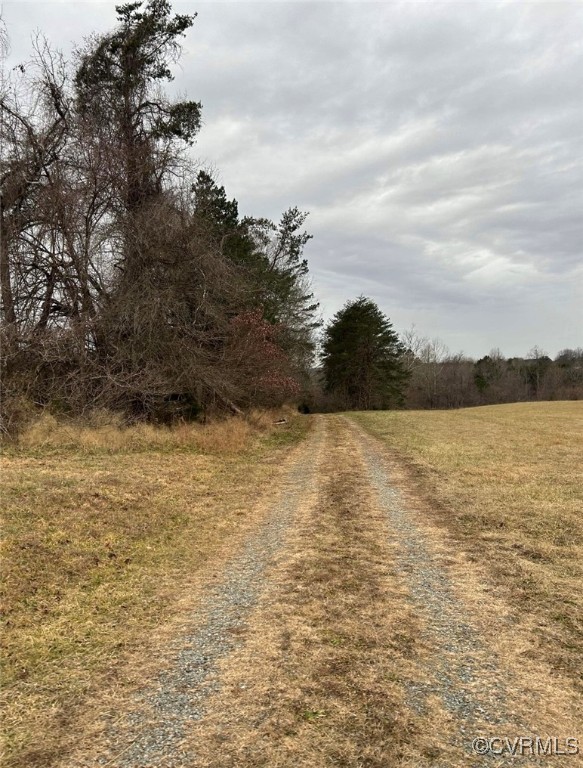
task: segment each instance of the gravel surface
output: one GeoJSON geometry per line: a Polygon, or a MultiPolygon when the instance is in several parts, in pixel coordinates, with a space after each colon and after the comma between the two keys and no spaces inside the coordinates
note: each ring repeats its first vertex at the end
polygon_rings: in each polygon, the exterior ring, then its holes
{"type": "Polygon", "coordinates": [[[542,764],[540,759],[528,756],[477,756],[472,749],[472,740],[479,735],[504,736],[519,733],[527,736],[533,733],[533,728],[513,720],[509,692],[496,655],[473,626],[466,607],[455,594],[447,572],[435,557],[426,535],[416,523],[402,494],[391,482],[385,466],[370,440],[364,437],[364,455],[371,480],[398,544],[395,555],[398,571],[407,587],[417,613],[425,618],[428,629],[424,638],[432,651],[426,671],[432,682],[425,685],[411,683],[408,687],[409,705],[422,716],[427,712],[427,697],[438,696],[444,708],[457,724],[460,740],[468,752],[468,766],[509,766],[518,763],[542,764]]]}
{"type": "MultiPolygon", "coordinates": [[[[370,484],[387,519],[395,549],[396,566],[417,615],[423,620],[423,642],[429,653],[423,656],[420,679],[428,682],[409,680],[407,705],[429,723],[446,721],[447,733],[438,734],[451,745],[452,755],[471,768],[520,765],[556,765],[555,759],[505,755],[475,755],[471,741],[478,736],[510,737],[536,735],[534,727],[516,720],[518,684],[488,643],[467,606],[456,591],[457,577],[440,558],[431,535],[418,520],[391,479],[383,447],[346,418],[365,463],[366,484],[370,484]]],[[[89,763],[76,764],[75,768],[188,768],[196,763],[196,755],[186,750],[185,738],[194,723],[204,718],[208,697],[220,689],[219,662],[241,646],[240,630],[247,625],[257,600],[265,593],[274,556],[282,551],[304,497],[318,486],[318,455],[335,449],[325,438],[326,419],[320,417],[316,428],[281,481],[281,492],[264,522],[249,538],[237,557],[225,564],[221,581],[206,592],[204,615],[193,616],[193,632],[177,639],[174,663],[136,697],[133,711],[107,730],[108,748],[89,763]]],[[[452,768],[442,757],[422,757],[416,767],[452,768]]],[[[220,712],[227,723],[236,712],[236,697],[231,711],[220,712]]]]}
{"type": "Polygon", "coordinates": [[[136,696],[136,708],[115,727],[111,727],[107,736],[111,751],[96,758],[91,766],[113,766],[120,768],[185,768],[193,757],[180,748],[188,723],[202,718],[205,711],[205,701],[220,685],[216,672],[219,660],[240,645],[237,635],[264,588],[264,572],[281,547],[303,497],[315,480],[315,463],[313,459],[322,440],[321,427],[309,439],[311,445],[304,448],[301,457],[281,480],[283,486],[279,501],[269,514],[261,528],[252,535],[239,555],[226,565],[222,581],[209,590],[205,601],[208,608],[203,625],[191,635],[182,637],[173,666],[153,681],[152,687],[136,696]]]}

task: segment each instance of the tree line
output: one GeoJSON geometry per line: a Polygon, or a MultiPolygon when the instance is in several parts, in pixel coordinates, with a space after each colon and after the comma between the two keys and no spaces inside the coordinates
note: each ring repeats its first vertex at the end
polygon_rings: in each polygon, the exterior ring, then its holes
{"type": "Polygon", "coordinates": [[[536,346],[523,357],[505,357],[497,348],[477,361],[460,353],[453,355],[439,339],[428,340],[410,332],[403,334],[404,343],[410,342],[407,346],[406,362],[410,375],[405,395],[406,406],[410,408],[454,408],[527,401],[583,399],[583,348],[561,350],[553,360],[542,350],[536,346]]]}
{"type": "Polygon", "coordinates": [[[39,37],[31,61],[12,70],[0,92],[1,198],[2,399],[5,423],[18,418],[20,408],[29,403],[78,414],[97,407],[121,410],[138,418],[170,418],[224,409],[237,411],[252,404],[275,405],[300,396],[309,379],[319,308],[312,295],[303,250],[310,237],[304,229],[306,214],[291,206],[278,221],[239,215],[238,205],[207,171],[196,168],[187,152],[201,128],[202,105],[196,101],[172,101],[163,90],[180,55],[180,40],[192,25],[196,16],[173,14],[168,0],[150,0],[118,6],[116,29],[87,39],[69,64],[39,37]]]}
{"type": "Polygon", "coordinates": [[[202,105],[196,101],[170,99],[164,89],[180,56],[180,40],[193,25],[194,15],[173,14],[168,0],[146,0],[117,7],[117,26],[109,33],[88,38],[68,63],[39,36],[30,61],[15,68],[2,82],[0,94],[0,233],[2,429],[10,431],[39,406],[78,416],[100,407],[124,412],[128,418],[171,421],[221,411],[238,412],[254,405],[276,406],[292,401],[306,410],[409,408],[447,408],[521,400],[583,397],[582,349],[562,351],[554,361],[536,348],[525,358],[506,359],[496,350],[476,362],[412,331],[399,334],[374,302],[364,296],[346,303],[318,337],[319,309],[311,291],[304,249],[311,236],[304,230],[307,214],[292,206],[277,221],[241,215],[238,204],[209,172],[194,165],[189,151],[201,127],[202,105]]]}
{"type": "Polygon", "coordinates": [[[538,347],[534,347],[525,358],[505,358],[497,348],[476,361],[462,353],[452,355],[442,341],[421,336],[413,329],[397,335],[391,322],[371,299],[362,296],[347,303],[334,317],[324,331],[319,379],[321,384],[320,407],[325,410],[350,409],[362,410],[398,407],[425,409],[443,409],[534,400],[562,400],[583,398],[583,348],[563,349],[553,360],[538,347]]]}

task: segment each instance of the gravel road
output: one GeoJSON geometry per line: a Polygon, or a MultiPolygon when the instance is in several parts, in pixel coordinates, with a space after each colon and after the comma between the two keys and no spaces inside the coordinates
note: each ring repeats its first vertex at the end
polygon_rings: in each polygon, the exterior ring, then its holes
{"type": "MultiPolygon", "coordinates": [[[[115,766],[119,768],[184,768],[202,765],[192,742],[193,723],[204,724],[205,716],[214,699],[221,699],[221,662],[242,652],[242,645],[261,633],[261,622],[254,622],[267,586],[272,594],[279,589],[273,569],[274,559],[297,558],[302,554],[288,543],[308,495],[323,495],[322,456],[329,466],[353,470],[364,474],[365,497],[361,488],[359,505],[366,497],[386,527],[385,535],[394,557],[394,572],[405,610],[413,612],[419,621],[418,675],[407,674],[400,683],[405,691],[405,705],[425,730],[445,728],[435,739],[451,746],[451,759],[444,760],[442,745],[433,758],[429,752],[402,763],[387,760],[386,765],[429,766],[507,766],[519,763],[557,765],[560,758],[544,758],[478,755],[472,750],[472,739],[477,735],[525,736],[543,731],[523,713],[528,683],[517,680],[491,638],[483,632],[460,592],[459,573],[456,577],[442,557],[435,554],[444,541],[436,542],[433,529],[425,527],[393,480],[387,449],[344,416],[317,417],[314,429],[284,473],[280,495],[261,527],[252,534],[238,555],[224,565],[222,578],[205,596],[204,616],[196,616],[196,629],[177,640],[174,664],[136,697],[132,711],[107,731],[105,748],[90,761],[75,762],[75,767],[115,766]],[[335,442],[330,439],[331,424],[336,432],[335,442]]],[[[259,649],[248,676],[260,678],[273,663],[274,655],[261,657],[261,638],[253,645],[259,649]]],[[[568,713],[558,712],[565,698],[552,702],[551,722],[572,723],[568,713]]],[[[374,763],[364,761],[342,762],[314,757],[312,765],[367,766],[374,763]]],[[[297,766],[291,745],[288,757],[278,757],[277,766],[297,766]]],[[[234,711],[243,703],[222,698],[220,707],[234,711]]],[[[334,485],[334,470],[328,470],[327,486],[334,485]]],[[[566,759],[559,764],[575,765],[575,760],[566,759]]],[[[233,765],[257,765],[235,760],[233,765]]],[[[282,637],[291,631],[282,625],[282,637]]],[[[382,597],[376,608],[383,612],[382,597]]],[[[257,714],[257,723],[266,718],[257,714]]],[[[221,765],[219,757],[211,765],[221,765]]]]}
{"type": "MultiPolygon", "coordinates": [[[[427,671],[432,682],[421,684],[409,683],[409,705],[422,715],[426,712],[427,697],[437,696],[446,710],[459,724],[460,740],[464,742],[470,764],[478,765],[482,764],[472,752],[472,738],[481,733],[509,733],[517,729],[516,723],[511,723],[507,712],[508,698],[507,687],[499,666],[496,653],[488,647],[472,625],[468,612],[454,593],[448,574],[433,556],[426,536],[410,513],[401,492],[392,484],[373,443],[367,442],[365,457],[371,481],[387,517],[392,535],[398,542],[396,549],[398,571],[407,587],[417,611],[425,617],[427,630],[423,639],[432,649],[427,671]]],[[[513,765],[512,759],[501,761],[497,758],[497,765],[513,765]]],[[[523,724],[517,731],[526,735],[530,730],[523,724]]]]}

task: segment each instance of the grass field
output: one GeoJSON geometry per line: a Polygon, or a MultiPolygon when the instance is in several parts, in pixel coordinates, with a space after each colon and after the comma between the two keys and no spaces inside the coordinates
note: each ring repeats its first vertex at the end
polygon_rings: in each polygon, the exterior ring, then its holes
{"type": "Polygon", "coordinates": [[[145,426],[123,429],[106,418],[88,426],[58,423],[48,416],[21,436],[20,444],[3,451],[2,498],[4,513],[2,610],[4,650],[3,694],[6,766],[48,766],[90,723],[92,702],[108,691],[114,696],[142,674],[142,664],[133,661],[148,658],[148,644],[153,632],[184,608],[181,598],[215,555],[251,521],[260,488],[267,488],[285,453],[304,434],[309,422],[294,417],[286,427],[273,427],[274,414],[254,414],[250,420],[235,419],[207,427],[183,426],[172,430],[145,426]]]}
{"type": "MultiPolygon", "coordinates": [[[[4,517],[2,616],[4,623],[4,725],[7,747],[3,764],[8,768],[47,768],[59,759],[63,765],[76,740],[90,745],[102,712],[122,712],[122,705],[162,661],[151,649],[170,648],[183,622],[195,612],[201,588],[269,508],[271,490],[282,468],[282,460],[308,430],[311,419],[293,418],[282,428],[273,426],[274,414],[255,414],[205,427],[185,425],[172,429],[137,426],[125,429],[108,417],[96,415],[92,424],[80,426],[44,418],[4,451],[2,482],[4,517]]],[[[516,607],[516,630],[523,630],[529,660],[543,660],[583,688],[583,502],[583,403],[567,402],[517,404],[448,411],[358,413],[349,416],[386,443],[402,469],[422,514],[446,530],[474,564],[490,574],[499,598],[516,607]]],[[[284,597],[282,613],[292,624],[303,616],[311,633],[316,618],[343,631],[323,638],[350,671],[360,658],[366,670],[378,669],[365,661],[376,646],[372,631],[393,649],[382,663],[400,663],[408,647],[391,622],[404,620],[396,608],[377,618],[378,601],[365,599],[379,565],[379,582],[389,579],[386,552],[376,552],[384,533],[369,516],[375,507],[356,450],[337,432],[337,451],[346,453],[342,481],[331,479],[309,525],[298,533],[297,576],[308,581],[309,590],[297,592],[294,576],[284,597]],[[361,611],[371,609],[362,628],[349,626],[357,611],[361,611]],[[366,520],[361,538],[357,535],[360,518],[366,520]]],[[[349,723],[358,706],[365,724],[372,704],[378,680],[374,677],[359,699],[353,688],[339,696],[338,722],[349,723]]],[[[320,704],[298,710],[304,727],[320,724],[320,704]]],[[[314,655],[314,692],[322,699],[320,658],[314,655]]],[[[298,675],[309,672],[302,640],[297,646],[298,675]]],[[[334,668],[340,691],[349,690],[351,678],[334,668]]],[[[269,667],[277,691],[281,663],[269,667]]],[[[328,473],[341,472],[330,455],[328,473]]],[[[248,711],[254,714],[257,700],[251,696],[248,711]]],[[[258,649],[266,644],[264,634],[258,633],[258,649]]],[[[278,696],[280,710],[292,701],[278,696]]],[[[247,735],[252,741],[257,733],[252,725],[247,735]]],[[[387,722],[384,736],[394,738],[387,722]]],[[[252,661],[241,672],[249,676],[252,661]]],[[[282,659],[290,661],[287,644],[282,659]]],[[[389,580],[383,593],[392,595],[389,580]]]]}
{"type": "Polygon", "coordinates": [[[517,620],[530,626],[538,642],[534,653],[573,679],[576,685],[583,688],[583,402],[550,402],[501,405],[450,411],[369,412],[356,414],[352,417],[375,436],[382,438],[406,467],[414,489],[425,497],[427,512],[433,520],[446,527],[471,558],[487,567],[507,599],[516,607],[517,620]]]}

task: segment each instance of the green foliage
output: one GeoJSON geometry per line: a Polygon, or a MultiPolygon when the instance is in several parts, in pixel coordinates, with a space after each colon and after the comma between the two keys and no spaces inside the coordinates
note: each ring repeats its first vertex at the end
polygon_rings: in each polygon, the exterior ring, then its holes
{"type": "Polygon", "coordinates": [[[84,56],[76,78],[79,97],[90,102],[93,95],[103,87],[117,89],[120,95],[127,95],[127,88],[134,90],[145,87],[153,81],[173,79],[168,62],[176,55],[178,48],[177,41],[193,23],[196,16],[180,15],[171,18],[171,6],[167,0],[148,0],[145,12],[140,12],[144,2],[136,2],[116,7],[119,22],[116,30],[99,38],[97,46],[84,56]]]}
{"type": "Polygon", "coordinates": [[[180,51],[178,40],[194,22],[195,16],[177,14],[172,17],[170,3],[165,0],[148,0],[147,4],[136,2],[117,7],[118,25],[113,32],[91,39],[85,50],[79,54],[79,63],[75,78],[77,111],[85,123],[85,128],[108,144],[108,154],[119,154],[119,165],[125,170],[118,183],[124,194],[124,205],[127,210],[133,210],[160,190],[160,181],[166,169],[160,159],[163,154],[170,158],[175,152],[174,143],[192,144],[201,124],[201,106],[199,102],[187,101],[171,103],[160,90],[160,82],[173,80],[170,65],[177,57],[180,51]],[[164,153],[159,153],[161,142],[165,148],[164,153]]]}
{"type": "Polygon", "coordinates": [[[312,237],[302,229],[308,215],[294,207],[285,212],[277,224],[265,218],[239,217],[237,200],[228,200],[224,187],[219,187],[208,173],[202,171],[198,175],[193,191],[195,202],[195,217],[215,242],[215,246],[239,271],[241,284],[245,286],[245,308],[250,309],[261,309],[264,320],[279,328],[279,342],[299,372],[305,373],[312,362],[314,347],[314,331],[320,324],[317,318],[319,306],[310,290],[307,261],[303,256],[304,247],[312,237]]]}
{"type": "Polygon", "coordinates": [[[224,186],[218,186],[210,174],[205,171],[200,171],[192,188],[192,192],[194,199],[194,216],[199,227],[214,244],[215,248],[230,261],[239,267],[245,267],[251,265],[255,258],[255,247],[252,239],[249,234],[247,224],[239,218],[238,202],[234,199],[228,200],[224,186]]]}
{"type": "Polygon", "coordinates": [[[478,360],[474,365],[474,382],[479,392],[482,393],[501,380],[504,374],[505,362],[499,358],[493,358],[489,355],[478,360]]]}
{"type": "Polygon", "coordinates": [[[338,406],[357,410],[382,409],[402,404],[404,387],[408,376],[403,363],[404,349],[389,320],[372,300],[362,296],[346,304],[335,316],[326,329],[323,342],[323,368],[326,390],[336,399],[338,406]]]}
{"type": "Polygon", "coordinates": [[[266,219],[246,219],[245,223],[255,246],[254,259],[249,268],[252,274],[256,292],[255,301],[263,307],[266,319],[285,328],[287,347],[311,356],[314,347],[313,332],[320,324],[317,316],[319,305],[315,300],[308,281],[308,264],[303,255],[304,247],[312,237],[302,229],[308,214],[294,207],[283,213],[278,225],[266,219]]]}

